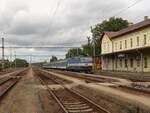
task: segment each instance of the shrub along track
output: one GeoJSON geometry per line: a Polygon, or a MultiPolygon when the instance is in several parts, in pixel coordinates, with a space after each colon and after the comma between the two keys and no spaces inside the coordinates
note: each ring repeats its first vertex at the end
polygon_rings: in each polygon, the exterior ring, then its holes
{"type": "Polygon", "coordinates": [[[96,103],[82,95],[78,92],[74,90],[69,89],[65,86],[63,81],[61,81],[59,77],[59,80],[56,76],[52,75],[50,76],[49,74],[50,78],[49,79],[53,81],[61,86],[62,86],[62,88],[58,90],[50,88],[49,86],[48,88],[47,79],[45,83],[45,79],[42,78],[44,77],[38,76],[38,77],[42,84],[46,86],[48,91],[60,106],[64,112],[65,113],[111,113],[102,107],[96,104],[96,103]]]}

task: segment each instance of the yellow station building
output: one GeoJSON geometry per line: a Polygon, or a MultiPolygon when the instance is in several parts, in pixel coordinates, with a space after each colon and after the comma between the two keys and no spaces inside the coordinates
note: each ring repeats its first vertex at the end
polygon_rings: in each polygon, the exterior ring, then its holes
{"type": "Polygon", "coordinates": [[[145,19],[145,20],[136,24],[131,25],[128,27],[117,32],[104,32],[102,36],[101,48],[102,50],[101,56],[102,66],[102,70],[119,71],[138,72],[150,72],[150,19],[146,18],[145,19]]]}

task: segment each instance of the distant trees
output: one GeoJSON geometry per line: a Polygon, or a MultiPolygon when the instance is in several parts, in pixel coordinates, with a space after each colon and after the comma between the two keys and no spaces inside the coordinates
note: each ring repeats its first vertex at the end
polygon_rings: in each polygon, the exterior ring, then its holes
{"type": "MultiPolygon", "coordinates": [[[[4,60],[4,68],[9,68],[10,67],[10,63],[8,59],[6,60],[4,60]]],[[[2,60],[0,60],[0,71],[2,71],[2,60]]]]}
{"type": "Polygon", "coordinates": [[[58,60],[56,56],[52,56],[50,60],[50,62],[53,62],[58,60]]]}
{"type": "Polygon", "coordinates": [[[74,57],[79,55],[83,55],[83,50],[80,48],[75,48],[71,49],[67,52],[66,57],[67,58],[74,57]]]}
{"type": "MultiPolygon", "coordinates": [[[[78,55],[89,56],[93,56],[93,39],[95,43],[96,53],[96,55],[100,55],[101,51],[101,40],[100,38],[103,32],[108,31],[118,31],[124,28],[128,27],[129,23],[128,21],[121,18],[118,18],[112,17],[108,20],[104,20],[103,22],[97,24],[93,27],[91,27],[92,39],[92,41],[90,41],[91,39],[89,41],[89,37],[88,39],[88,43],[84,45],[82,45],[82,48],[78,49],[80,52],[78,52],[78,55]]],[[[76,49],[73,49],[69,50],[67,54],[66,53],[66,58],[76,56],[77,51],[76,49]]]]}
{"type": "Polygon", "coordinates": [[[29,65],[27,61],[25,59],[21,59],[17,58],[12,62],[12,66],[15,67],[15,66],[18,67],[27,67],[29,65]]]}

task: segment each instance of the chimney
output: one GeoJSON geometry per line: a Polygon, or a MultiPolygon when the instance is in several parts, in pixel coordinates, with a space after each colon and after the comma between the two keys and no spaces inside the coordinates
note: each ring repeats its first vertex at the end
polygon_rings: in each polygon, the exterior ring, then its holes
{"type": "Polygon", "coordinates": [[[147,20],[148,18],[148,16],[144,16],[144,20],[147,20]]]}

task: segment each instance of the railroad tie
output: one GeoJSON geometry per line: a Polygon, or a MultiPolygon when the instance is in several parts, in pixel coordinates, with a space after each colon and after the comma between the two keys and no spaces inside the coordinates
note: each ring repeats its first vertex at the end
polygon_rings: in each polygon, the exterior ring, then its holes
{"type": "Polygon", "coordinates": [[[92,107],[91,109],[90,106],[85,103],[81,102],[64,102],[65,107],[68,111],[70,113],[88,113],[93,111],[92,107]]]}

